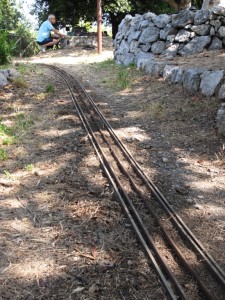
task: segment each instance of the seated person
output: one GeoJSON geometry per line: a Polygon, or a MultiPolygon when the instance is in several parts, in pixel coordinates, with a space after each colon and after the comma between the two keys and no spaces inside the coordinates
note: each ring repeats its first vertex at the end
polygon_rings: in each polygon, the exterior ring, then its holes
{"type": "Polygon", "coordinates": [[[58,42],[59,37],[63,37],[63,38],[67,37],[62,34],[56,29],[52,25],[56,23],[56,19],[55,16],[51,14],[51,15],[48,16],[48,20],[47,20],[40,26],[37,38],[37,41],[38,45],[42,46],[42,52],[46,52],[46,47],[52,46],[57,44],[58,42]],[[53,37],[51,37],[51,33],[53,31],[56,35],[53,37]],[[57,34],[57,38],[56,36],[57,34]]]}

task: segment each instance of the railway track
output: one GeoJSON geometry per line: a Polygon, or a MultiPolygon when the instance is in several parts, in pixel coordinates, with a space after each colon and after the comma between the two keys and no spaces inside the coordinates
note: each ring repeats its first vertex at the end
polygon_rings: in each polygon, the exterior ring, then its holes
{"type": "Polygon", "coordinates": [[[106,176],[114,189],[114,193],[121,205],[135,232],[140,243],[144,249],[151,265],[155,270],[167,294],[169,299],[209,299],[213,300],[225,299],[225,274],[217,263],[170,205],[165,197],[151,180],[147,177],[126,147],[117,136],[108,121],[106,120],[91,96],[86,91],[81,82],[63,70],[54,66],[46,65],[41,66],[51,68],[61,78],[69,92],[77,113],[96,153],[106,176]]]}

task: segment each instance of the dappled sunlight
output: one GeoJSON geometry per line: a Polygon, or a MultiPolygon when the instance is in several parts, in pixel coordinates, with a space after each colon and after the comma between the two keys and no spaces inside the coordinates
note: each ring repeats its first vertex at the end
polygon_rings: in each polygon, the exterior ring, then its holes
{"type": "Polygon", "coordinates": [[[61,130],[56,128],[52,128],[52,129],[47,130],[49,131],[44,130],[40,130],[38,131],[38,135],[42,136],[43,137],[57,137],[70,134],[74,132],[75,130],[73,128],[67,129],[61,129],[61,130]]]}
{"type": "Polygon", "coordinates": [[[104,61],[107,59],[112,59],[113,57],[113,51],[111,50],[106,51],[108,50],[103,51],[102,55],[98,55],[96,50],[89,53],[86,51],[87,55],[77,56],[76,51],[74,51],[74,55],[72,50],[72,53],[70,49],[69,51],[64,50],[66,51],[56,52],[48,52],[45,54],[40,54],[38,57],[34,57],[30,59],[16,60],[19,62],[31,62],[35,64],[44,63],[49,64],[70,65],[90,64],[104,61]],[[65,53],[69,53],[66,56],[65,53]]]}
{"type": "Polygon", "coordinates": [[[51,275],[58,276],[62,271],[60,270],[60,266],[57,266],[52,258],[42,259],[41,257],[39,258],[35,258],[35,257],[31,260],[28,258],[24,258],[22,262],[20,263],[12,264],[10,268],[5,272],[5,276],[9,276],[12,278],[18,278],[29,280],[35,280],[44,279],[51,275]]]}
{"type": "Polygon", "coordinates": [[[115,129],[115,131],[119,138],[124,139],[128,139],[140,141],[149,141],[150,139],[148,134],[146,134],[146,132],[140,128],[135,126],[132,126],[128,127],[124,127],[117,129],[115,129]]]}

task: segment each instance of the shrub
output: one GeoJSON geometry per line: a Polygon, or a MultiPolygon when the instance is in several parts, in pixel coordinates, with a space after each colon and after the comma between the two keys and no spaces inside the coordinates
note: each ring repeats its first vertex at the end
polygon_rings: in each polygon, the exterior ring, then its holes
{"type": "Polygon", "coordinates": [[[2,65],[6,64],[10,61],[11,57],[11,52],[12,54],[13,47],[7,40],[7,33],[5,32],[1,32],[0,35],[0,65],[2,65]]]}

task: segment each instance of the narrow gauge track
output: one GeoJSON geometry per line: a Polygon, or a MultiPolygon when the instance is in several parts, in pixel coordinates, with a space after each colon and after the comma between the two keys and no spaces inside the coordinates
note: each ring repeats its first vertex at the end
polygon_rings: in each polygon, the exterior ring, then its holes
{"type": "Polygon", "coordinates": [[[116,135],[113,129],[98,108],[93,99],[86,91],[80,81],[61,69],[54,66],[46,65],[40,65],[49,68],[61,77],[67,88],[73,101],[75,108],[99,159],[102,167],[108,179],[113,186],[115,195],[119,201],[134,229],[138,238],[167,293],[170,299],[208,299],[215,300],[224,299],[225,291],[225,275],[223,271],[204,247],[170,205],[164,196],[150,179],[145,174],[125,146],[116,135]],[[191,284],[185,284],[188,280],[191,284]],[[169,261],[166,257],[170,257],[169,261]]]}

